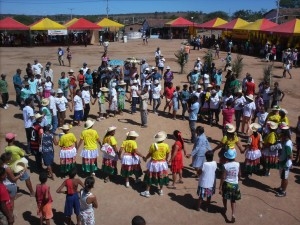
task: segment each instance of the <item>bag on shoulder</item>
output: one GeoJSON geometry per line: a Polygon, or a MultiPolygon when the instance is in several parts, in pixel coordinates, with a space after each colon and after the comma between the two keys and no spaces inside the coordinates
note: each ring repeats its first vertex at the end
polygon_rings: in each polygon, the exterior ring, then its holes
{"type": "Polygon", "coordinates": [[[277,141],[276,143],[270,146],[270,151],[272,152],[281,150],[282,148],[281,142],[277,141]]]}
{"type": "Polygon", "coordinates": [[[116,155],[116,154],[112,146],[107,143],[106,143],[104,144],[103,144],[100,150],[105,153],[109,155],[110,156],[115,157],[116,155]]]}

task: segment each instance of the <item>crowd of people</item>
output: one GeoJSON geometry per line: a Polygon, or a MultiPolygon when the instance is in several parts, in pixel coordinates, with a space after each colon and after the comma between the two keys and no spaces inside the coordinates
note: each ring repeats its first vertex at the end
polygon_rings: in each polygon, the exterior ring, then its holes
{"type": "MultiPolygon", "coordinates": [[[[95,175],[99,168],[97,161],[102,151],[101,173],[105,183],[110,182],[113,176],[117,176],[117,164],[120,159],[122,175],[126,189],[131,187],[129,177],[135,175],[135,183],[140,183],[142,174],[141,160],[147,162],[144,180],[146,188],[140,195],[149,198],[152,184],[158,186],[157,193],[162,196],[164,186],[175,190],[177,184],[183,183],[182,171],[183,167],[183,157],[192,158],[192,166],[196,172],[195,176],[199,180],[197,191],[198,199],[195,210],[200,210],[206,197],[208,207],[216,188],[216,175],[220,175],[219,193],[223,196],[224,214],[227,210],[227,200],[231,202],[231,221],[235,222],[236,201],[241,198],[239,183],[241,176],[246,179],[255,174],[270,175],[270,170],[276,168],[280,170],[281,185],[276,191],[276,197],[284,197],[287,193],[288,178],[293,156],[290,125],[287,110],[279,106],[285,95],[276,81],[271,89],[269,81],[264,81],[257,85],[249,72],[240,83],[231,67],[231,52],[228,52],[224,70],[226,74],[223,79],[223,68],[217,69],[214,64],[208,65],[197,59],[192,70],[187,76],[188,84],[173,86],[174,75],[170,67],[166,63],[160,48],[154,52],[155,66],[150,66],[145,59],[128,61],[122,66],[110,67],[108,52],[104,52],[101,59],[101,64],[97,70],[91,70],[85,62],[76,76],[71,68],[68,73],[62,72],[60,78],[54,78],[51,62],[47,62],[45,68],[36,59],[33,64],[27,63],[26,74],[22,79],[22,69],[17,69],[12,81],[16,92],[16,103],[22,111],[28,147],[24,151],[14,144],[17,135],[8,132],[5,137],[7,144],[5,151],[1,156],[0,184],[1,198],[1,211],[8,224],[13,224],[14,200],[17,196],[17,180],[25,181],[31,196],[35,196],[42,225],[43,219],[49,224],[53,216],[51,205],[53,201],[47,179],[56,179],[53,171],[54,157],[54,145],[58,145],[60,149],[59,157],[60,175],[70,177],[62,183],[56,192],[67,194],[64,213],[70,225],[73,208],[77,219],[77,224],[95,225],[95,219],[93,209],[98,207],[97,198],[91,192],[95,182],[95,175]],[[137,142],[139,135],[134,129],[126,133],[126,138],[119,147],[115,135],[118,127],[112,126],[108,127],[102,140],[94,127],[96,121],[90,119],[90,108],[98,101],[98,121],[124,113],[134,114],[140,111],[142,129],[148,127],[148,113],[177,119],[188,120],[193,148],[189,155],[186,150],[184,140],[180,131],[176,129],[173,134],[175,141],[171,148],[165,141],[168,135],[163,131],[157,132],[146,156],[139,150],[137,142]],[[212,149],[202,126],[197,126],[198,121],[222,129],[223,137],[219,145],[212,149]],[[33,191],[27,159],[31,154],[36,158],[34,166],[39,175],[40,182],[33,191]],[[82,162],[81,170],[88,176],[83,183],[76,175],[76,156],[81,156],[82,162]],[[237,150],[245,156],[245,166],[241,168],[240,163],[235,161],[237,150]],[[84,125],[80,136],[76,137],[72,131],[72,126],[81,126],[82,121],[84,125]],[[66,123],[67,110],[74,112],[72,124],[66,123]],[[169,165],[172,173],[172,184],[168,178],[169,165]],[[242,146],[241,139],[247,139],[247,146],[242,146]],[[214,160],[216,151],[218,151],[219,163],[214,160]],[[163,98],[165,102],[163,109],[159,110],[163,98]],[[182,106],[181,116],[176,114],[182,106]],[[221,113],[224,121],[219,122],[221,113]],[[83,188],[79,192],[78,184],[83,188]],[[83,144],[80,154],[77,153],[83,144]]],[[[9,108],[6,75],[1,74],[0,89],[4,109],[9,108]]],[[[300,164],[300,116],[296,126],[297,144],[297,154],[295,162],[300,164]]],[[[59,64],[64,65],[62,48],[57,51],[59,64]]]]}

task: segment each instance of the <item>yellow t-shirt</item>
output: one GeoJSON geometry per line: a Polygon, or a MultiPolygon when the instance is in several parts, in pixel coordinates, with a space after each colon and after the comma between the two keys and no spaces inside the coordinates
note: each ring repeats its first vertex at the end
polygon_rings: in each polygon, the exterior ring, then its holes
{"type": "Polygon", "coordinates": [[[121,148],[123,148],[125,153],[134,153],[137,148],[137,144],[136,141],[132,140],[126,140],[122,142],[121,148]]]}
{"type": "Polygon", "coordinates": [[[84,148],[87,150],[96,150],[97,148],[97,140],[99,140],[99,136],[96,130],[92,129],[86,129],[88,130],[83,130],[80,137],[81,140],[84,140],[84,148]]]}
{"type": "Polygon", "coordinates": [[[25,153],[24,150],[23,150],[20,148],[16,146],[6,146],[5,148],[5,152],[11,152],[12,156],[10,163],[9,161],[10,166],[12,164],[23,157],[24,157],[25,153]]]}
{"type": "Polygon", "coordinates": [[[62,135],[59,141],[59,146],[62,147],[70,147],[74,145],[77,140],[74,134],[72,133],[69,133],[62,135]]]}
{"type": "Polygon", "coordinates": [[[277,139],[275,132],[270,132],[264,139],[264,141],[263,139],[264,144],[268,145],[272,145],[276,143],[277,139]]]}
{"type": "Polygon", "coordinates": [[[272,116],[271,112],[267,118],[267,121],[272,121],[276,123],[279,123],[281,119],[280,115],[278,114],[273,114],[272,116]]]}
{"type": "Polygon", "coordinates": [[[285,123],[288,125],[289,125],[289,120],[287,116],[285,116],[285,117],[280,119],[280,123],[284,122],[285,123]]]}
{"type": "Polygon", "coordinates": [[[103,143],[104,144],[106,143],[112,146],[116,146],[117,144],[117,142],[114,136],[106,136],[105,138],[104,136],[103,143]]]}
{"type": "Polygon", "coordinates": [[[235,145],[239,140],[237,135],[236,134],[232,140],[228,140],[227,136],[226,135],[224,136],[223,137],[221,141],[223,144],[228,145],[229,148],[231,149],[235,149],[235,145]]]}
{"type": "Polygon", "coordinates": [[[157,147],[156,149],[155,144],[153,144],[150,146],[149,153],[151,153],[151,158],[154,160],[166,160],[166,154],[169,153],[170,153],[170,148],[168,144],[164,143],[156,143],[157,147]]]}

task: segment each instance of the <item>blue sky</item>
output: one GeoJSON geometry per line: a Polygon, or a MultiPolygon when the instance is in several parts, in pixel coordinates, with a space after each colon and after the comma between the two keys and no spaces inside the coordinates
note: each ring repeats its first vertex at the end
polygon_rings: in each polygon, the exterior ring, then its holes
{"type": "MultiPolygon", "coordinates": [[[[202,11],[206,13],[221,10],[230,14],[241,9],[257,11],[264,9],[269,10],[276,7],[275,0],[207,0],[108,0],[109,14],[122,14],[144,12],[157,12],[196,11],[202,11]]],[[[106,14],[107,0],[0,0],[0,14],[10,14],[42,15],[65,14],[77,14],[81,15],[96,14],[106,14]]]]}

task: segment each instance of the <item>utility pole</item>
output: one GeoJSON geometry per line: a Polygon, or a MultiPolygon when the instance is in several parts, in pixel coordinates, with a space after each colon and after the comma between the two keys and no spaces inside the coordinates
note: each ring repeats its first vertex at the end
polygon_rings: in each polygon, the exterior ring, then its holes
{"type": "Polygon", "coordinates": [[[72,19],[72,14],[73,8],[70,8],[71,13],[70,15],[71,21],[72,19]]]}
{"type": "Polygon", "coordinates": [[[276,17],[276,21],[274,21],[278,24],[279,13],[280,5],[280,0],[277,0],[277,8],[276,17]]]}
{"type": "Polygon", "coordinates": [[[106,9],[107,17],[108,18],[109,7],[108,6],[108,0],[107,1],[107,5],[106,9]]]}

